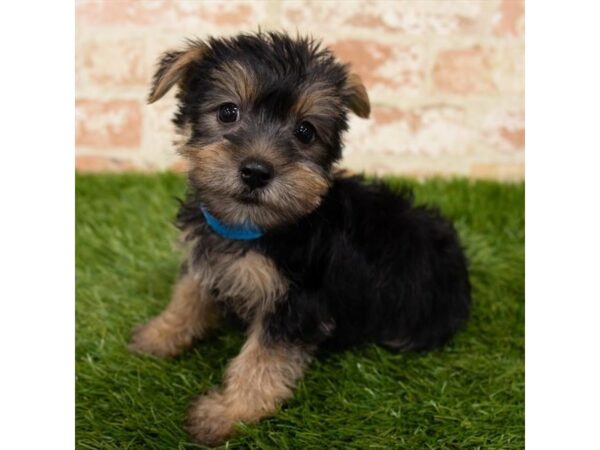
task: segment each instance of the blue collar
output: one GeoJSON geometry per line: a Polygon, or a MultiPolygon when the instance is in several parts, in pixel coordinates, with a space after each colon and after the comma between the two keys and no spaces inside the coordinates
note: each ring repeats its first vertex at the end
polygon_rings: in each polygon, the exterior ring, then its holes
{"type": "Polygon", "coordinates": [[[259,228],[251,224],[233,225],[228,225],[224,224],[211,214],[208,211],[204,206],[200,206],[201,210],[210,228],[219,235],[224,238],[234,240],[252,240],[260,238],[263,234],[263,231],[259,228]]]}

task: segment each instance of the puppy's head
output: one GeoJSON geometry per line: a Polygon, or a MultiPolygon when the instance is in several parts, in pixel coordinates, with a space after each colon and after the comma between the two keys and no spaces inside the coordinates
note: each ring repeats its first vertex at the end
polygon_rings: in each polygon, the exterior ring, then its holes
{"type": "Polygon", "coordinates": [[[150,104],[156,101],[177,83],[179,106],[174,122],[183,138],[178,151],[189,161],[189,179],[208,209],[223,221],[231,224],[250,222],[265,229],[291,222],[315,209],[330,185],[332,166],[341,156],[342,134],[347,128],[347,114],[351,111],[361,117],[368,117],[370,109],[367,93],[359,78],[314,41],[275,33],[260,33],[225,39],[212,39],[206,42],[190,40],[185,49],[164,54],[160,60],[149,97],[150,104]]]}

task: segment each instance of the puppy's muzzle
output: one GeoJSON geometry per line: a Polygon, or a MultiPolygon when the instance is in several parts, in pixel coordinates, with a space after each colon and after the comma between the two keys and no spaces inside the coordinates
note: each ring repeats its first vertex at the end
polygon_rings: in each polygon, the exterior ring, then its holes
{"type": "Polygon", "coordinates": [[[273,165],[265,161],[253,158],[247,158],[240,165],[240,176],[244,184],[252,190],[258,189],[267,186],[274,176],[274,170],[273,165]]]}

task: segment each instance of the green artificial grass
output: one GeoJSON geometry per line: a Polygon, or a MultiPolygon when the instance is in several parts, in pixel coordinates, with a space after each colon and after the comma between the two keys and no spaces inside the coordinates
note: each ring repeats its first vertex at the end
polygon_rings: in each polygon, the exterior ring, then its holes
{"type": "MultiPolygon", "coordinates": [[[[276,415],[257,424],[240,426],[241,432],[223,448],[300,449],[503,449],[524,448],[524,185],[461,180],[416,182],[389,178],[390,185],[414,184],[417,202],[435,203],[456,223],[470,259],[474,304],[471,321],[448,348],[427,354],[396,354],[372,345],[339,354],[324,354],[312,364],[293,398],[276,415]]],[[[227,361],[236,354],[244,341],[241,333],[230,329],[197,345],[195,349],[175,359],[163,360],[130,354],[126,348],[131,328],[159,313],[167,302],[181,259],[173,244],[177,232],[172,222],[177,206],[175,197],[184,195],[184,179],[172,174],[76,176],[76,294],[76,441],[78,449],[169,449],[202,448],[189,442],[181,426],[191,399],[219,383],[227,361]]]]}

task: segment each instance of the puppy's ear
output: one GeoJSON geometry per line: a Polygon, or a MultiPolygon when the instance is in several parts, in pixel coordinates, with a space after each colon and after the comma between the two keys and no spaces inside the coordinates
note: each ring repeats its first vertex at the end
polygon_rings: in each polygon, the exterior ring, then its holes
{"type": "Polygon", "coordinates": [[[362,118],[368,118],[370,114],[370,101],[366,89],[358,75],[354,73],[350,73],[347,78],[344,88],[344,95],[345,101],[350,110],[358,116],[362,118]]]}
{"type": "Polygon", "coordinates": [[[189,69],[192,64],[201,60],[205,53],[207,48],[205,44],[200,42],[192,42],[186,50],[180,51],[173,51],[164,53],[158,63],[158,67],[153,79],[151,90],[148,99],[148,103],[153,103],[163,97],[176,83],[184,81],[189,69]]]}

